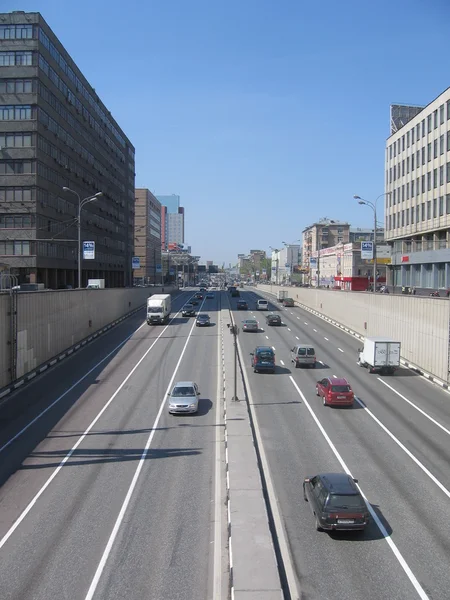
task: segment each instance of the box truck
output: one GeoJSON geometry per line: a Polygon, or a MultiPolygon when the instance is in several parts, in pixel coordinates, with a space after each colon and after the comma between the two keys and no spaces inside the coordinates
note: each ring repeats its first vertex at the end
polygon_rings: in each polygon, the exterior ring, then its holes
{"type": "Polygon", "coordinates": [[[382,374],[393,374],[400,365],[401,342],[385,337],[367,337],[364,341],[364,347],[359,349],[359,355],[358,362],[359,366],[368,368],[370,373],[378,372],[382,374]]]}
{"type": "Polygon", "coordinates": [[[87,289],[104,289],[105,287],[105,280],[103,279],[88,279],[88,282],[87,289]]]}
{"type": "Polygon", "coordinates": [[[280,303],[281,302],[287,297],[287,291],[279,290],[277,292],[277,299],[280,303]]]}
{"type": "Polygon", "coordinates": [[[171,312],[171,294],[155,294],[147,299],[147,325],[166,323],[169,320],[171,312]]]}

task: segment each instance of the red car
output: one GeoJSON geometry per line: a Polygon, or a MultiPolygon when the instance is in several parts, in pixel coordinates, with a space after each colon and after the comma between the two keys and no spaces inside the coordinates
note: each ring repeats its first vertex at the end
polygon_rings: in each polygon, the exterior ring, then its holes
{"type": "Polygon", "coordinates": [[[328,377],[316,383],[316,395],[323,398],[323,406],[353,406],[354,394],[348,382],[345,378],[334,378],[328,377]]]}

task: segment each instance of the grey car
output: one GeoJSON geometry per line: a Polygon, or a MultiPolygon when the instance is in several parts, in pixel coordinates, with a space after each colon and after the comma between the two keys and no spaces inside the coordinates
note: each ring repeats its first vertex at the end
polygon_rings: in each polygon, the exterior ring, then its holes
{"type": "Polygon", "coordinates": [[[259,330],[259,325],[257,320],[255,319],[248,319],[242,321],[242,330],[245,331],[254,331],[258,332],[259,330]]]}
{"type": "Polygon", "coordinates": [[[200,394],[197,384],[192,381],[182,381],[176,383],[173,388],[172,392],[168,393],[168,411],[170,414],[185,413],[198,413],[199,396],[200,394]]]}
{"type": "Polygon", "coordinates": [[[192,303],[188,303],[184,305],[182,311],[182,316],[195,316],[196,312],[195,313],[195,309],[192,303]]]}

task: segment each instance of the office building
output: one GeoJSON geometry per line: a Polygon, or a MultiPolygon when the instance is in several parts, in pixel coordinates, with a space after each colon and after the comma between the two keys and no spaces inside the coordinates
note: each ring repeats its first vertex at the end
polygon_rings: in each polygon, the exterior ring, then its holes
{"type": "Polygon", "coordinates": [[[100,191],[103,195],[83,205],[81,221],[81,240],[95,242],[95,250],[82,263],[82,286],[86,285],[88,278],[105,278],[107,287],[129,285],[132,279],[131,262],[134,244],[134,197],[135,161],[133,146],[41,15],[18,11],[0,15],[0,262],[8,264],[10,272],[18,277],[20,282],[41,283],[51,288],[77,285],[78,262],[77,244],[79,199],[91,198],[100,191]]]}
{"type": "Polygon", "coordinates": [[[172,244],[176,244],[180,245],[184,244],[184,208],[180,206],[177,213],[166,213],[166,235],[167,245],[172,244]]]}
{"type": "Polygon", "coordinates": [[[350,235],[350,227],[349,223],[323,218],[304,229],[302,233],[302,260],[304,269],[309,269],[310,265],[310,261],[313,252],[336,245],[340,243],[348,243],[350,235]]]}
{"type": "Polygon", "coordinates": [[[161,206],[159,202],[153,194],[147,189],[139,188],[135,190],[135,248],[134,255],[140,259],[140,268],[133,271],[134,280],[144,283],[154,283],[161,280],[161,270],[159,267],[161,264],[161,206]]]}
{"type": "Polygon", "coordinates": [[[389,283],[397,288],[414,287],[418,290],[443,289],[450,288],[450,87],[395,131],[387,140],[385,163],[385,238],[392,246],[392,271],[389,283]]]}
{"type": "Polygon", "coordinates": [[[168,213],[178,213],[178,209],[180,208],[180,196],[175,194],[169,195],[156,195],[157,200],[159,201],[161,205],[166,207],[168,213]]]}

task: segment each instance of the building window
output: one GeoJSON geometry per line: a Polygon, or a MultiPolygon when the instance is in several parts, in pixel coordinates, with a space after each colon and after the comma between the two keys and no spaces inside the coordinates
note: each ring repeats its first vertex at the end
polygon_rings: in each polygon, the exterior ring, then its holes
{"type": "Polygon", "coordinates": [[[402,202],[404,202],[405,198],[405,185],[402,185],[401,192],[402,202]]]}
{"type": "Polygon", "coordinates": [[[409,200],[410,194],[410,190],[409,183],[407,183],[406,186],[406,200],[409,200]]]}
{"type": "Polygon", "coordinates": [[[420,207],[418,204],[416,207],[416,223],[418,224],[420,220],[420,207]]]}
{"type": "Polygon", "coordinates": [[[441,197],[439,197],[439,216],[443,216],[444,212],[444,199],[441,195],[441,197]]]}
{"type": "Polygon", "coordinates": [[[425,137],[426,133],[426,128],[425,119],[423,119],[421,123],[422,129],[422,138],[425,137]]]}
{"type": "Polygon", "coordinates": [[[403,135],[401,139],[402,139],[402,151],[406,150],[405,149],[405,136],[403,135]]]}
{"type": "Polygon", "coordinates": [[[439,169],[439,184],[440,186],[444,185],[444,166],[440,166],[439,169]]]}
{"type": "Polygon", "coordinates": [[[443,133],[440,137],[439,141],[440,143],[440,155],[444,154],[444,146],[445,142],[444,135],[443,133]]]}
{"type": "Polygon", "coordinates": [[[403,209],[401,212],[401,226],[404,227],[405,223],[405,213],[404,215],[405,211],[403,209]]]}
{"type": "Polygon", "coordinates": [[[431,191],[432,186],[431,177],[432,173],[430,172],[428,172],[427,175],[427,191],[431,191]]]}
{"type": "Polygon", "coordinates": [[[412,146],[415,142],[415,138],[414,140],[415,136],[415,131],[414,126],[411,130],[411,144],[412,146]]]}
{"type": "Polygon", "coordinates": [[[448,100],[446,104],[447,104],[447,120],[450,120],[450,100],[448,100]]]}
{"type": "Polygon", "coordinates": [[[32,133],[20,133],[12,132],[10,133],[0,133],[0,148],[5,149],[5,148],[24,147],[32,147],[32,133]]]}
{"type": "Polygon", "coordinates": [[[427,148],[428,163],[429,162],[430,162],[432,158],[431,145],[431,143],[428,143],[427,148]]]}
{"type": "Polygon", "coordinates": [[[22,204],[26,202],[30,202],[35,199],[35,189],[28,187],[0,187],[0,202],[9,203],[18,203],[22,204]]]}
{"type": "Polygon", "coordinates": [[[447,131],[447,152],[450,151],[450,131],[447,131]]]}
{"type": "Polygon", "coordinates": [[[426,204],[427,204],[427,220],[430,220],[432,218],[431,207],[431,200],[428,200],[426,204]]]}
{"type": "Polygon", "coordinates": [[[444,110],[444,105],[441,105],[439,109],[440,115],[440,124],[442,125],[444,122],[445,117],[444,110]]]}
{"type": "Polygon", "coordinates": [[[393,204],[395,207],[396,201],[396,190],[394,187],[392,195],[393,199],[393,204]]]}
{"type": "Polygon", "coordinates": [[[414,189],[414,180],[412,180],[410,184],[411,188],[411,197],[414,197],[415,193],[414,195],[415,190],[414,189]]]}
{"type": "Polygon", "coordinates": [[[433,201],[433,218],[436,218],[438,216],[437,211],[437,198],[434,198],[433,201]]]}
{"type": "Polygon", "coordinates": [[[447,194],[446,197],[446,214],[450,214],[450,194],[447,194]]]}
{"type": "Polygon", "coordinates": [[[32,93],[33,89],[33,81],[30,79],[2,79],[0,82],[0,93],[8,93],[12,94],[23,93],[32,93]]]}
{"type": "Polygon", "coordinates": [[[414,224],[414,207],[411,207],[410,212],[411,220],[411,224],[414,224]]]}
{"type": "Polygon", "coordinates": [[[424,146],[422,149],[422,165],[425,165],[426,161],[426,150],[424,146]]]}
{"type": "Polygon", "coordinates": [[[422,184],[421,189],[423,195],[426,191],[426,186],[425,175],[422,175],[421,180],[422,184]]]}
{"type": "Polygon", "coordinates": [[[409,226],[409,213],[410,215],[409,209],[406,209],[405,214],[406,212],[406,226],[409,226]]]}
{"type": "Polygon", "coordinates": [[[30,255],[30,241],[13,241],[9,240],[7,241],[0,241],[0,255],[7,256],[30,255]]]}
{"type": "Polygon", "coordinates": [[[426,220],[426,205],[424,201],[421,205],[421,220],[424,221],[426,220]]]}
{"type": "Polygon", "coordinates": [[[4,161],[0,162],[0,175],[28,174],[33,173],[35,164],[34,161],[20,160],[14,161],[4,161]]]}
{"type": "Polygon", "coordinates": [[[411,156],[411,171],[414,171],[415,167],[415,157],[414,152],[411,156]]]}
{"type": "Polygon", "coordinates": [[[396,229],[396,216],[395,212],[392,216],[392,228],[395,229],[396,229]]]}
{"type": "Polygon", "coordinates": [[[402,160],[402,167],[401,165],[402,173],[402,178],[405,174],[405,160],[402,160]]]}
{"type": "Polygon", "coordinates": [[[434,122],[434,128],[435,130],[438,126],[438,110],[436,109],[433,114],[434,118],[433,120],[434,122]]]}
{"type": "Polygon", "coordinates": [[[392,145],[390,145],[389,148],[389,159],[392,160],[392,145]]]}
{"type": "Polygon", "coordinates": [[[32,215],[0,215],[0,229],[8,228],[13,229],[30,229],[34,223],[34,215],[32,221],[32,215]]]}
{"type": "Polygon", "coordinates": [[[410,157],[407,157],[406,160],[406,171],[408,175],[410,171],[410,157]]]}
{"type": "Polygon", "coordinates": [[[435,190],[438,186],[438,180],[437,169],[434,169],[433,176],[433,187],[435,190]]]}
{"type": "Polygon", "coordinates": [[[449,183],[450,183],[450,163],[447,163],[446,166],[446,182],[449,183]]]}
{"type": "Polygon", "coordinates": [[[406,140],[407,146],[409,149],[410,145],[410,131],[408,131],[406,135],[406,140]]]}
{"type": "Polygon", "coordinates": [[[9,66],[31,66],[33,63],[33,53],[30,51],[0,51],[0,66],[6,67],[9,66]]]}
{"type": "Polygon", "coordinates": [[[400,151],[400,144],[401,142],[399,138],[397,141],[397,152],[400,156],[401,149],[400,151]]]}
{"type": "Polygon", "coordinates": [[[33,39],[33,25],[19,24],[21,25],[0,25],[0,40],[17,39],[33,39]]]}
{"type": "Polygon", "coordinates": [[[418,123],[416,127],[416,140],[419,141],[420,137],[420,123],[418,123]]]}
{"type": "Polygon", "coordinates": [[[433,147],[434,149],[433,156],[435,160],[438,156],[438,139],[434,140],[433,147]]]}
{"type": "MultiPolygon", "coordinates": [[[[430,133],[431,133],[432,129],[432,116],[430,113],[427,118],[427,132],[430,133]]],[[[425,133],[424,134],[425,136],[425,133]]]]}
{"type": "Polygon", "coordinates": [[[32,117],[32,110],[30,105],[7,105],[3,106],[0,106],[0,121],[13,120],[30,120],[32,117]]]}

